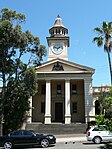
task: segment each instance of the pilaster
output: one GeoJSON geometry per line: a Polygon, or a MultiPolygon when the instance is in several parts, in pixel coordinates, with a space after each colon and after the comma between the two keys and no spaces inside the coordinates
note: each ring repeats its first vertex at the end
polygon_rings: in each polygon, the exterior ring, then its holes
{"type": "Polygon", "coordinates": [[[86,123],[90,121],[95,120],[95,112],[93,98],[92,83],[92,79],[91,78],[87,78],[84,80],[84,84],[85,96],[85,121],[86,123]]]}

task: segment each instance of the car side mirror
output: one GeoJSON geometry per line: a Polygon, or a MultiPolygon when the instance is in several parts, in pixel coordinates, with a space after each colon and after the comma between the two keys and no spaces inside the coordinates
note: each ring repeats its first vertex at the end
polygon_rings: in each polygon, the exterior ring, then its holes
{"type": "Polygon", "coordinates": [[[32,137],[36,136],[36,134],[32,134],[32,137]]]}

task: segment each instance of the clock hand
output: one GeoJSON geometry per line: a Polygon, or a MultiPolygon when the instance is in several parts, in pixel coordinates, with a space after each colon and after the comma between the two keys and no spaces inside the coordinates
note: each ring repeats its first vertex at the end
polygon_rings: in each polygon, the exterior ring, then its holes
{"type": "Polygon", "coordinates": [[[56,49],[59,49],[57,48],[59,47],[55,46],[56,49]]]}
{"type": "Polygon", "coordinates": [[[56,48],[59,49],[61,47],[59,46],[56,48]]]}

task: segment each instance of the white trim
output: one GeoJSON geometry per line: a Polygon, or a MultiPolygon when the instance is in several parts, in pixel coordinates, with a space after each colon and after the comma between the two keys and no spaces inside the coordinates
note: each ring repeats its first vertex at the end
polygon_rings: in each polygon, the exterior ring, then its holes
{"type": "Polygon", "coordinates": [[[86,74],[90,73],[90,74],[95,72],[91,71],[53,71],[45,72],[47,71],[43,72],[45,71],[41,72],[43,71],[39,72],[36,72],[36,74],[44,74],[44,73],[48,74],[52,73],[50,74],[57,74],[57,73],[61,74],[68,73],[66,74],[73,73],[71,74],[75,73],[73,74],[80,74],[80,73],[84,74],[82,73],[86,74]]]}

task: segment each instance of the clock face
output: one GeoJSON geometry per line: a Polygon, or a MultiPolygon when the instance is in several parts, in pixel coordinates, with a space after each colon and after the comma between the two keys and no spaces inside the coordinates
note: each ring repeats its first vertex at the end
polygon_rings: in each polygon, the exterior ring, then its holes
{"type": "Polygon", "coordinates": [[[58,45],[54,45],[52,51],[54,52],[52,53],[58,54],[62,53],[63,49],[63,46],[61,45],[56,44],[58,45]]]}

